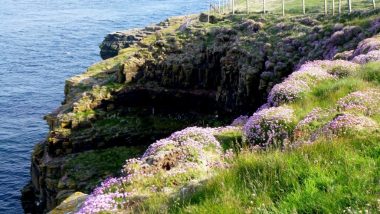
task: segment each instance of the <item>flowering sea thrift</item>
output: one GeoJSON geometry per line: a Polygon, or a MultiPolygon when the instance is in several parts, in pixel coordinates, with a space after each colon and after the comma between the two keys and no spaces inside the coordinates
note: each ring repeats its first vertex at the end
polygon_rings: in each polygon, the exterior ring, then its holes
{"type": "Polygon", "coordinates": [[[370,51],[370,52],[366,54],[363,54],[356,56],[351,60],[356,63],[363,64],[370,62],[376,61],[380,61],[380,50],[379,50],[370,51]]]}
{"type": "Polygon", "coordinates": [[[214,136],[215,132],[215,128],[206,128],[194,127],[190,127],[183,130],[173,133],[168,139],[182,143],[195,142],[201,144],[203,148],[203,146],[208,146],[212,145],[216,147],[220,148],[220,144],[219,143],[214,136]]]}
{"type": "Polygon", "coordinates": [[[149,147],[141,158],[136,158],[127,160],[123,170],[125,177],[107,179],[90,195],[81,208],[79,213],[97,213],[102,211],[111,212],[115,212],[121,209],[131,209],[133,202],[133,198],[145,198],[150,195],[158,193],[158,192],[168,194],[191,182],[204,179],[208,176],[214,167],[227,167],[225,161],[230,155],[223,155],[222,149],[219,143],[214,136],[217,133],[239,129],[237,127],[213,128],[190,127],[174,133],[167,138],[160,140],[149,146],[149,147]],[[157,180],[160,185],[157,186],[157,180]]]}
{"type": "Polygon", "coordinates": [[[344,134],[349,131],[372,131],[378,128],[378,124],[373,120],[367,117],[354,115],[350,114],[341,114],[336,117],[331,121],[323,127],[323,134],[326,136],[339,135],[344,134]]]}
{"type": "Polygon", "coordinates": [[[292,129],[294,116],[293,115],[293,110],[287,107],[274,107],[262,110],[253,114],[254,115],[250,117],[243,130],[244,137],[247,141],[253,145],[257,145],[261,147],[277,146],[284,146],[284,144],[291,136],[292,129]]]}
{"type": "Polygon", "coordinates": [[[375,114],[380,114],[380,90],[373,89],[371,90],[354,92],[339,100],[337,104],[337,109],[340,111],[348,111],[354,113],[360,113],[369,116],[375,114]]]}
{"type": "Polygon", "coordinates": [[[313,137],[316,136],[316,133],[319,132],[319,129],[336,114],[336,110],[324,109],[317,107],[310,112],[298,123],[293,132],[294,140],[298,144],[307,142],[311,142],[315,140],[313,137]]]}
{"type": "Polygon", "coordinates": [[[277,106],[294,101],[302,97],[302,94],[310,91],[311,87],[318,82],[324,80],[328,79],[332,79],[335,77],[323,69],[319,63],[309,62],[300,67],[300,69],[294,72],[286,79],[281,83],[274,86],[270,92],[268,98],[268,103],[273,106],[277,106]]]}
{"type": "Polygon", "coordinates": [[[209,128],[190,127],[180,131],[176,132],[167,138],[160,140],[155,143],[151,144],[144,154],[141,159],[129,159],[124,167],[125,174],[131,177],[140,176],[152,176],[164,170],[174,172],[178,170],[182,171],[191,168],[197,168],[202,169],[219,161],[222,153],[221,146],[214,136],[215,129],[209,128]]]}
{"type": "Polygon", "coordinates": [[[283,82],[278,84],[273,87],[269,94],[268,99],[268,103],[272,106],[279,106],[283,104],[291,102],[301,98],[303,94],[309,91],[320,81],[344,77],[350,75],[356,71],[358,67],[358,64],[351,62],[343,60],[336,60],[332,61],[328,60],[315,60],[317,61],[308,62],[302,65],[298,70],[294,72],[287,78],[283,82]]]}
{"type": "Polygon", "coordinates": [[[377,35],[371,38],[368,38],[360,42],[357,47],[355,51],[354,52],[354,56],[365,54],[366,54],[374,50],[380,50],[380,35],[377,35]]]}
{"type": "Polygon", "coordinates": [[[243,115],[240,116],[233,120],[233,123],[232,121],[231,126],[244,126],[248,120],[249,116],[243,115]]]}
{"type": "Polygon", "coordinates": [[[374,61],[379,61],[380,59],[380,34],[377,35],[371,38],[366,39],[359,43],[353,54],[354,59],[353,57],[352,61],[356,63],[363,64],[374,61]]]}
{"type": "Polygon", "coordinates": [[[121,208],[123,205],[122,203],[124,200],[130,193],[125,192],[123,188],[120,184],[125,183],[128,178],[123,177],[119,178],[109,178],[102,182],[102,184],[94,190],[92,194],[86,199],[81,208],[77,213],[80,214],[87,214],[98,213],[104,211],[111,212],[121,208]]]}
{"type": "Polygon", "coordinates": [[[278,106],[282,104],[294,101],[302,97],[302,94],[310,90],[310,88],[307,83],[307,82],[302,80],[298,80],[286,79],[285,81],[281,83],[274,86],[270,92],[268,98],[268,103],[272,106],[278,106]]]}
{"type": "Polygon", "coordinates": [[[348,61],[344,60],[317,60],[312,62],[313,66],[318,66],[323,69],[328,73],[335,76],[340,78],[348,76],[356,72],[359,67],[359,65],[353,62],[348,61]]]}
{"type": "Polygon", "coordinates": [[[332,79],[334,77],[331,75],[323,69],[317,66],[316,64],[310,62],[300,67],[300,69],[290,75],[289,78],[295,80],[302,80],[310,84],[311,83],[316,83],[322,80],[328,79],[332,79]]]}

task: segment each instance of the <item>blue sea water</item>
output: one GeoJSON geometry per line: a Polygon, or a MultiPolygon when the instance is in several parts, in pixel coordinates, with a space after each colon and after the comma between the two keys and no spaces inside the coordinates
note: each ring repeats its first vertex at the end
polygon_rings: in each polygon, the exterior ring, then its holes
{"type": "Polygon", "coordinates": [[[69,77],[81,73],[91,64],[100,60],[98,47],[106,33],[130,28],[141,27],[152,23],[156,23],[170,16],[195,13],[206,9],[208,1],[202,0],[51,0],[0,0],[0,7],[0,213],[9,214],[23,212],[20,202],[20,189],[29,181],[29,169],[31,152],[34,144],[44,139],[48,130],[46,123],[42,119],[44,115],[58,107],[63,99],[63,93],[64,81],[69,77]]]}

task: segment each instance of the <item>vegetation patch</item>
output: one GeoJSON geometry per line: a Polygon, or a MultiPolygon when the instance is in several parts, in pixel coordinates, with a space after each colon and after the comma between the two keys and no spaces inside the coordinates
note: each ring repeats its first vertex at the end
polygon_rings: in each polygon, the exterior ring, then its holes
{"type": "Polygon", "coordinates": [[[116,176],[120,174],[120,170],[126,159],[136,157],[142,154],[146,147],[132,147],[120,147],[101,150],[90,151],[79,154],[72,155],[65,164],[63,168],[65,174],[68,180],[71,179],[73,183],[79,184],[84,182],[85,185],[80,189],[83,191],[88,192],[94,188],[97,184],[105,178],[109,176],[116,176]]]}

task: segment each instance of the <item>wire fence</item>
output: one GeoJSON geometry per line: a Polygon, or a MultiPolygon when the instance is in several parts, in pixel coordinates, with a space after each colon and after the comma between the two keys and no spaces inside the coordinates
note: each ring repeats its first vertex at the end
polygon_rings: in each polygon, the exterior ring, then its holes
{"type": "Polygon", "coordinates": [[[208,14],[241,14],[260,13],[264,14],[268,13],[275,14],[281,14],[284,16],[288,14],[314,14],[337,15],[351,13],[355,10],[363,10],[376,9],[376,0],[347,0],[341,1],[343,0],[209,0],[208,14]]]}

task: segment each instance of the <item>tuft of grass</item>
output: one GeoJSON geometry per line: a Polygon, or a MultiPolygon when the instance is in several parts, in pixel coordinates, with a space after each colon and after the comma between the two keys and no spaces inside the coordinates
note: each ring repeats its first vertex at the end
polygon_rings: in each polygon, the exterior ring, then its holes
{"type": "Polygon", "coordinates": [[[258,152],[254,153],[250,152],[243,153],[236,159],[234,164],[229,170],[221,171],[218,176],[211,179],[195,193],[170,206],[170,213],[334,213],[366,211],[379,212],[378,198],[380,191],[380,136],[353,135],[349,137],[335,139],[333,143],[329,141],[323,141],[310,145],[301,147],[288,152],[272,151],[258,152]]]}
{"type": "Polygon", "coordinates": [[[220,143],[224,151],[229,150],[227,149],[232,149],[236,152],[238,152],[243,145],[242,137],[242,133],[241,130],[232,130],[230,131],[219,133],[216,135],[215,136],[216,138],[220,143]]]}
{"type": "Polygon", "coordinates": [[[337,80],[327,80],[320,83],[309,92],[305,94],[303,98],[290,105],[295,109],[296,116],[299,120],[306,116],[311,110],[317,107],[328,109],[333,108],[338,100],[343,97],[355,91],[362,90],[366,89],[374,85],[368,82],[361,79],[353,77],[346,78],[337,80]]]}
{"type": "Polygon", "coordinates": [[[365,64],[362,68],[361,72],[358,72],[357,75],[360,79],[373,83],[377,85],[380,85],[380,62],[376,61],[378,62],[373,62],[365,64]]]}

